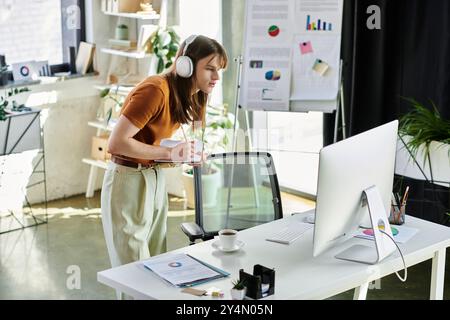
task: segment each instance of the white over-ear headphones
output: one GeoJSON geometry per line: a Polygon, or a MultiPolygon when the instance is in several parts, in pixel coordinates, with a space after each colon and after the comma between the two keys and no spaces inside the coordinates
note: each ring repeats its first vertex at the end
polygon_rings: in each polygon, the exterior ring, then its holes
{"type": "Polygon", "coordinates": [[[177,75],[184,78],[188,78],[192,76],[194,68],[193,62],[192,62],[191,58],[185,55],[188,47],[192,42],[196,39],[197,35],[190,35],[185,41],[185,48],[184,46],[183,54],[177,58],[176,63],[176,71],[177,75]]]}

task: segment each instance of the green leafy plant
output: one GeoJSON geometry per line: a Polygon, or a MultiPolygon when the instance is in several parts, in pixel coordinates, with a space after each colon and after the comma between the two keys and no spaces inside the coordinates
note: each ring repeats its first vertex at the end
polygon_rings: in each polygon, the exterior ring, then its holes
{"type": "Polygon", "coordinates": [[[112,93],[110,88],[106,88],[102,90],[101,89],[100,96],[101,98],[107,100],[111,100],[115,102],[115,105],[108,109],[106,113],[104,121],[105,121],[105,125],[108,125],[109,121],[111,120],[113,108],[121,108],[123,104],[123,99],[118,99],[118,92],[119,86],[116,86],[116,88],[112,93]]]}
{"type": "Polygon", "coordinates": [[[208,153],[213,153],[224,152],[228,151],[229,143],[230,143],[229,134],[230,134],[234,124],[234,115],[228,112],[228,105],[226,104],[215,106],[207,106],[206,113],[205,122],[206,120],[205,126],[202,130],[202,140],[205,144],[205,151],[208,153]]]}
{"type": "Polygon", "coordinates": [[[233,289],[239,290],[243,290],[245,287],[245,280],[236,279],[232,281],[233,289]]]}
{"type": "MultiPolygon", "coordinates": [[[[193,129],[192,126],[186,126],[185,132],[189,139],[197,139],[203,141],[204,145],[204,152],[207,154],[227,152],[230,146],[230,138],[234,124],[235,119],[233,114],[228,112],[228,105],[226,104],[216,106],[208,105],[206,110],[205,123],[204,128],[198,129],[193,129]]],[[[208,162],[208,165],[202,166],[202,170],[204,174],[211,174],[215,172],[215,169],[212,162],[208,162]]],[[[185,138],[179,133],[178,133],[177,139],[182,140],[185,138]]],[[[185,173],[192,174],[192,169],[188,169],[185,173]]]]}
{"type": "Polygon", "coordinates": [[[422,104],[411,98],[405,99],[411,103],[413,108],[411,111],[400,117],[399,126],[399,136],[410,136],[411,138],[407,143],[407,147],[413,155],[416,155],[420,147],[424,145],[425,151],[425,158],[429,153],[431,141],[440,142],[444,144],[450,144],[450,120],[442,118],[438,110],[433,102],[431,101],[432,109],[426,107],[422,104]]]}
{"type": "Polygon", "coordinates": [[[25,88],[12,88],[6,92],[5,96],[1,96],[0,99],[0,121],[2,121],[6,120],[7,110],[6,110],[8,106],[10,106],[10,110],[13,111],[24,111],[28,109],[24,104],[19,104],[16,100],[12,100],[10,105],[10,101],[9,99],[13,96],[19,94],[23,92],[30,91],[27,87],[23,87],[25,88]]]}
{"type": "Polygon", "coordinates": [[[157,74],[162,72],[173,64],[176,54],[179,48],[180,38],[172,27],[167,28],[160,28],[155,32],[153,34],[150,39],[150,43],[151,47],[150,52],[155,54],[158,60],[157,69],[157,74]]]}

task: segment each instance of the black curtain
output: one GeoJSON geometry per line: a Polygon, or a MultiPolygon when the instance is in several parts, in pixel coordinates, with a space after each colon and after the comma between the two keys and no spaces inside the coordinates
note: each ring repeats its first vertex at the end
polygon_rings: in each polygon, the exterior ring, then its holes
{"type": "MultiPolygon", "coordinates": [[[[450,118],[450,0],[344,0],[341,56],[344,62],[343,74],[347,129],[347,135],[353,135],[390,121],[409,111],[411,106],[401,97],[410,97],[427,104],[430,100],[434,102],[444,118],[450,118]],[[365,12],[370,5],[378,5],[381,10],[381,29],[369,30],[366,24],[370,14],[365,12]]],[[[332,143],[334,115],[328,115],[326,121],[325,144],[332,143]]]]}
{"type": "MultiPolygon", "coordinates": [[[[411,109],[410,104],[401,97],[413,98],[431,107],[429,101],[433,101],[444,118],[450,119],[450,0],[344,0],[341,56],[343,60],[343,76],[345,104],[346,130],[347,136],[351,136],[398,118],[411,109]],[[367,28],[367,20],[373,12],[367,14],[367,8],[371,5],[377,5],[381,10],[381,30],[367,28]]],[[[428,211],[436,212],[436,203],[439,203],[440,213],[430,220],[441,222],[445,214],[445,207],[449,208],[449,195],[448,188],[441,188],[418,181],[407,181],[403,183],[413,184],[413,191],[410,195],[410,203],[417,202],[416,208],[412,208],[414,215],[426,217],[428,211]]],[[[324,145],[332,143],[334,126],[334,115],[326,115],[324,121],[324,145]]]]}

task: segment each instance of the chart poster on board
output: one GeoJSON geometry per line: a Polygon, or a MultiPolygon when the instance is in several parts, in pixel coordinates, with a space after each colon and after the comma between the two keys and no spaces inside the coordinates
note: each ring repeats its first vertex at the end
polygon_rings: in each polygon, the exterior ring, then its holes
{"type": "Polygon", "coordinates": [[[295,33],[293,39],[292,57],[293,61],[292,80],[291,94],[290,100],[330,100],[336,98],[339,87],[340,69],[339,71],[342,16],[343,4],[343,0],[316,0],[314,1],[295,1],[295,16],[298,17],[295,26],[295,33]]]}
{"type": "Polygon", "coordinates": [[[293,17],[295,6],[294,2],[289,0],[268,1],[247,0],[246,20],[245,49],[243,63],[243,77],[240,104],[248,109],[273,111],[278,110],[289,111],[292,53],[292,43],[294,27],[293,22],[293,17]]]}
{"type": "Polygon", "coordinates": [[[243,108],[253,110],[278,111],[314,111],[331,112],[335,110],[338,104],[338,94],[340,86],[340,54],[342,23],[343,0],[247,0],[246,3],[242,76],[240,83],[240,96],[239,103],[243,108]]]}

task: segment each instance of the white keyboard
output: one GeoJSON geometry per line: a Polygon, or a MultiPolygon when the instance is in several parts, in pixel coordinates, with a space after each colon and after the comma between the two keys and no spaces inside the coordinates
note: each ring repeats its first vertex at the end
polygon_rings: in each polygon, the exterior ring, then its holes
{"type": "Polygon", "coordinates": [[[276,242],[284,244],[289,244],[293,242],[301,236],[308,230],[312,228],[313,228],[314,225],[307,223],[295,223],[295,224],[288,225],[290,226],[284,228],[270,237],[265,239],[268,241],[276,242]]]}

